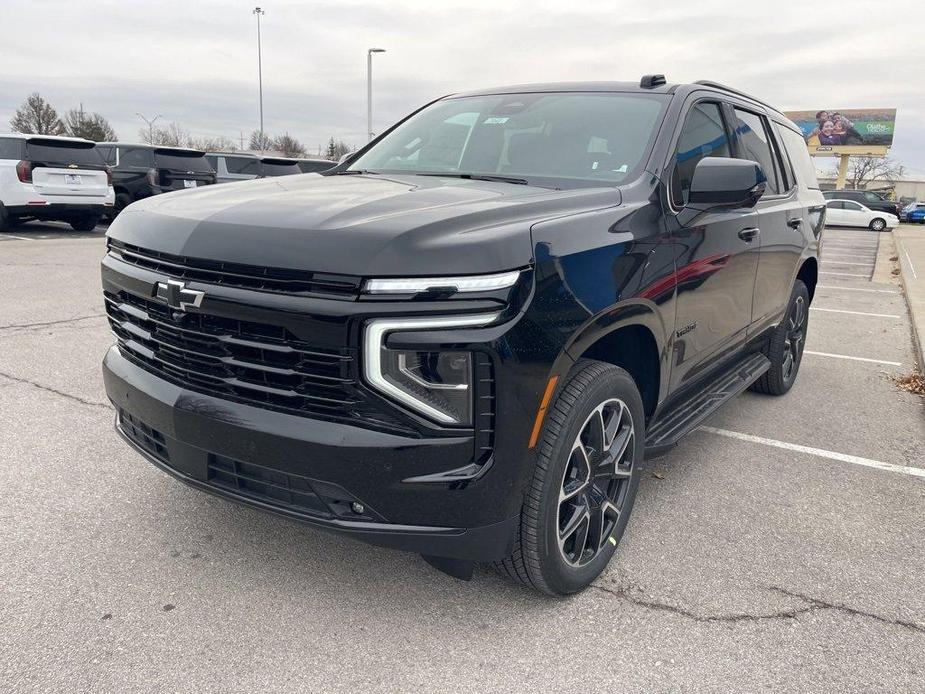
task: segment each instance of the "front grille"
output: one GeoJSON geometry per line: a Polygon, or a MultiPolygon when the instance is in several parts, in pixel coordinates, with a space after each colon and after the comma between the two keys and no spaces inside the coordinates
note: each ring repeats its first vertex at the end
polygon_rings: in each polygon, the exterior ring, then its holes
{"type": "Polygon", "coordinates": [[[161,377],[188,389],[269,409],[358,425],[406,435],[420,436],[414,429],[382,410],[359,389],[355,350],[318,348],[300,341],[283,327],[196,313],[176,314],[164,304],[123,292],[117,294],[105,292],[106,307],[111,328],[117,337],[122,354],[132,362],[161,377]]]}
{"type": "Polygon", "coordinates": [[[316,295],[352,299],[359,295],[361,278],[356,276],[250,265],[174,255],[146,249],[130,244],[110,239],[108,243],[110,253],[124,262],[179,279],[199,281],[222,286],[238,287],[267,292],[282,293],[299,296],[316,295]]]}
{"type": "Polygon", "coordinates": [[[146,424],[124,410],[119,410],[119,421],[122,431],[133,441],[149,453],[162,460],[169,461],[170,457],[166,445],[166,439],[162,433],[146,424]]]}

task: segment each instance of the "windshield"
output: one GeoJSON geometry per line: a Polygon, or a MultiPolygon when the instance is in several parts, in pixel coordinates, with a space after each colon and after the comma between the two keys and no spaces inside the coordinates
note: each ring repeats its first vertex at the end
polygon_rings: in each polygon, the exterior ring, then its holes
{"type": "Polygon", "coordinates": [[[26,144],[26,158],[36,165],[42,165],[50,167],[67,167],[73,165],[94,168],[105,168],[105,161],[93,143],[34,139],[29,139],[26,144]]]}
{"type": "Polygon", "coordinates": [[[166,152],[158,150],[155,154],[155,166],[158,168],[180,171],[188,171],[198,173],[211,173],[213,170],[203,153],[195,153],[185,154],[178,152],[166,152]]]}
{"type": "Polygon", "coordinates": [[[643,158],[656,132],[667,99],[664,95],[625,93],[529,93],[451,98],[438,101],[408,119],[351,164],[348,170],[357,171],[491,175],[525,179],[528,183],[553,187],[571,187],[585,185],[611,185],[633,178],[644,164],[643,158]]]}

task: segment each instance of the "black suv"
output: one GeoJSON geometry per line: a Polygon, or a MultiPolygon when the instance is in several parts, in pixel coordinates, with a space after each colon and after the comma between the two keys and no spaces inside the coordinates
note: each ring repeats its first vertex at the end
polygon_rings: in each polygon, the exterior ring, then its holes
{"type": "Polygon", "coordinates": [[[119,143],[102,143],[97,146],[111,167],[115,197],[115,202],[111,217],[115,217],[128,205],[135,201],[166,192],[182,190],[216,183],[215,172],[202,151],[184,148],[155,146],[144,144],[119,143]]]}
{"type": "Polygon", "coordinates": [[[421,108],[327,173],[243,182],[223,189],[157,198],[132,206],[111,226],[102,271],[105,306],[118,341],[104,357],[104,379],[124,439],[159,468],[196,488],[379,545],[420,552],[432,565],[461,578],[471,576],[473,562],[493,561],[510,576],[549,594],[571,594],[589,585],[608,563],[628,523],[644,457],[667,450],[721,405],[748,388],[778,396],[790,390],[801,365],[825,208],[802,134],[773,107],[717,83],[668,84],[658,75],[636,83],[571,83],[507,87],[444,97],[421,108]]]}
{"type": "Polygon", "coordinates": [[[895,202],[883,199],[882,197],[871,191],[861,190],[843,190],[824,191],[823,195],[826,200],[848,200],[860,203],[871,210],[886,212],[900,218],[902,209],[901,205],[895,202]]]}

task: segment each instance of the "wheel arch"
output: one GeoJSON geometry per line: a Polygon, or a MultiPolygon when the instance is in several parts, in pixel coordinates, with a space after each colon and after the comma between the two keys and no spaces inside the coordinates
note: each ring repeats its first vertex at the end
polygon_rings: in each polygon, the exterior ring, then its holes
{"type": "Polygon", "coordinates": [[[810,303],[811,304],[814,297],[814,293],[818,280],[818,260],[814,257],[808,257],[803,261],[797,274],[796,279],[803,281],[808,290],[810,303]]]}

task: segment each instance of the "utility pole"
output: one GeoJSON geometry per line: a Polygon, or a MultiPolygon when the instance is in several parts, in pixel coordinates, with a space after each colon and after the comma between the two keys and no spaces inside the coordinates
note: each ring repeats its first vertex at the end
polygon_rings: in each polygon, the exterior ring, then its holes
{"type": "Polygon", "coordinates": [[[260,24],[260,17],[266,13],[258,6],[253,10],[253,14],[256,16],[257,22],[258,56],[258,72],[259,94],[259,104],[260,126],[259,128],[260,150],[263,154],[264,134],[264,122],[263,107],[262,84],[262,54],[260,24]]]}
{"type": "MultiPolygon", "coordinates": [[[[139,117],[147,123],[149,131],[149,138],[148,143],[153,145],[153,128],[155,121],[161,117],[161,114],[157,114],[154,118],[150,120],[140,113],[136,112],[139,117]]],[[[82,104],[81,106],[81,113],[82,111],[82,104]]]]}
{"type": "Polygon", "coordinates": [[[368,137],[368,141],[372,140],[374,136],[372,122],[372,57],[373,53],[384,53],[386,49],[376,48],[369,48],[367,54],[367,117],[368,127],[367,131],[368,137]]]}

